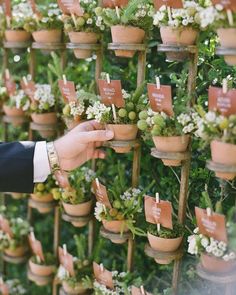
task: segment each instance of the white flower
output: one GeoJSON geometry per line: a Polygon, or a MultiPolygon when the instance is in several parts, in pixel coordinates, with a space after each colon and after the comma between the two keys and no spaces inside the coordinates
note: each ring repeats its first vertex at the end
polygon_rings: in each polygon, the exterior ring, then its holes
{"type": "Polygon", "coordinates": [[[203,238],[201,241],[201,245],[205,248],[209,245],[209,242],[207,238],[203,238]]]}
{"type": "Polygon", "coordinates": [[[97,220],[101,222],[102,220],[100,216],[102,212],[103,214],[104,210],[104,205],[102,203],[98,202],[96,202],[96,206],[95,208],[94,215],[97,220]]]}

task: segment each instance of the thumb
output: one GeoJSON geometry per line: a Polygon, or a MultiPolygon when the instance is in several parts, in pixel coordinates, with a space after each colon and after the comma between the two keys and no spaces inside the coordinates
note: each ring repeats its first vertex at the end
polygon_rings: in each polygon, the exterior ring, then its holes
{"type": "Polygon", "coordinates": [[[114,136],[114,135],[113,131],[107,130],[97,130],[93,131],[83,132],[79,133],[80,141],[82,143],[87,143],[101,141],[101,142],[111,140],[114,136]]]}

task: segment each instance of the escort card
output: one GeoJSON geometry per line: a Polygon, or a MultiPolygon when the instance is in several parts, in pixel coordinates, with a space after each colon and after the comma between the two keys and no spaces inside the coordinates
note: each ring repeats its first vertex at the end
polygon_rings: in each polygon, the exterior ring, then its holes
{"type": "Polygon", "coordinates": [[[10,75],[8,71],[8,74],[5,73],[3,77],[5,86],[7,90],[8,95],[14,95],[16,91],[16,85],[15,80],[14,82],[10,75]]]}
{"type": "Polygon", "coordinates": [[[0,290],[2,295],[9,295],[9,288],[7,284],[3,282],[2,278],[0,284],[0,290]]]}
{"type": "Polygon", "coordinates": [[[66,103],[70,102],[77,101],[76,97],[77,98],[75,86],[74,82],[70,81],[66,81],[66,84],[63,79],[58,81],[59,88],[65,102],[66,103]]]}
{"type": "Polygon", "coordinates": [[[149,196],[145,196],[145,211],[146,221],[153,224],[160,224],[164,227],[166,228],[173,229],[172,218],[172,205],[169,201],[165,201],[161,200],[157,203],[155,199],[155,198],[149,196]]]}
{"type": "Polygon", "coordinates": [[[57,0],[58,4],[64,15],[65,14],[74,14],[78,16],[83,16],[84,12],[80,5],[80,1],[78,0],[57,0]]]}
{"type": "Polygon", "coordinates": [[[172,103],[172,93],[171,86],[167,85],[160,85],[160,89],[159,90],[155,84],[149,84],[147,85],[148,95],[151,107],[154,112],[164,112],[169,116],[173,116],[174,114],[172,103]]]}
{"type": "Polygon", "coordinates": [[[32,235],[28,235],[28,238],[31,249],[34,254],[35,255],[39,257],[41,261],[45,261],[44,255],[43,252],[42,245],[40,241],[34,238],[33,237],[32,235]]]}
{"type": "Polygon", "coordinates": [[[105,205],[105,207],[110,208],[108,209],[112,208],[111,203],[110,203],[107,191],[106,186],[102,185],[102,184],[95,180],[94,180],[92,184],[92,187],[94,191],[97,201],[105,205]]]}
{"type": "Polygon", "coordinates": [[[225,216],[221,214],[219,214],[212,212],[210,216],[207,214],[207,210],[196,207],[195,208],[195,212],[197,221],[197,225],[199,228],[199,232],[202,234],[215,239],[218,241],[222,241],[227,243],[227,238],[226,225],[225,216]]]}
{"type": "Polygon", "coordinates": [[[152,294],[146,291],[142,288],[138,288],[134,286],[132,286],[131,293],[131,295],[152,295],[152,294]]]}
{"type": "Polygon", "coordinates": [[[229,116],[233,114],[236,114],[236,89],[230,89],[225,93],[223,93],[223,89],[221,88],[210,86],[209,90],[208,99],[208,105],[209,111],[217,111],[221,113],[221,114],[225,116],[229,116]]]}
{"type": "Polygon", "coordinates": [[[3,232],[7,234],[12,238],[13,237],[13,233],[11,229],[9,221],[1,215],[0,216],[0,226],[3,232]]]}
{"type": "Polygon", "coordinates": [[[59,247],[58,249],[59,253],[59,260],[61,265],[68,271],[71,276],[75,276],[74,266],[73,261],[73,256],[63,249],[64,248],[59,247]]]}
{"type": "Polygon", "coordinates": [[[98,80],[99,91],[100,93],[102,103],[103,103],[106,105],[110,105],[114,104],[116,107],[120,108],[125,106],[125,102],[123,98],[122,91],[121,81],[119,80],[111,80],[109,84],[106,80],[100,80],[102,79],[98,80]]]}
{"type": "Polygon", "coordinates": [[[98,264],[95,262],[93,262],[93,268],[95,279],[101,284],[102,284],[111,289],[114,289],[114,285],[112,277],[112,272],[111,272],[107,270],[103,267],[102,267],[98,264]]]}
{"type": "Polygon", "coordinates": [[[5,9],[5,13],[7,17],[11,18],[12,17],[11,6],[11,0],[6,0],[2,3],[4,3],[5,9]]]}
{"type": "Polygon", "coordinates": [[[182,0],[154,0],[154,3],[155,9],[159,10],[163,5],[173,8],[183,8],[183,4],[182,0]]]}
{"type": "Polygon", "coordinates": [[[33,81],[29,81],[25,80],[27,81],[22,80],[20,83],[22,89],[24,90],[25,94],[29,97],[32,102],[34,102],[35,101],[34,96],[36,90],[35,83],[33,81]],[[25,83],[26,82],[28,83],[25,83]]]}

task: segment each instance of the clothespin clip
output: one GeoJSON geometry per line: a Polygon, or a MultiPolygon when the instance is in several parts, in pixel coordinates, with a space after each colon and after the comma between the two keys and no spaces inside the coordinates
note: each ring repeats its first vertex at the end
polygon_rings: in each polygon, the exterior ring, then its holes
{"type": "Polygon", "coordinates": [[[74,14],[72,12],[71,16],[75,26],[76,26],[76,19],[74,14]]]}
{"type": "Polygon", "coordinates": [[[115,8],[118,19],[120,19],[120,14],[119,7],[117,6],[115,6],[115,8]]]}
{"type": "Polygon", "coordinates": [[[11,25],[11,17],[10,16],[6,16],[6,20],[7,26],[9,29],[11,25]]]}
{"type": "Polygon", "coordinates": [[[227,78],[224,78],[223,80],[223,84],[222,91],[223,89],[223,94],[226,94],[228,91],[228,82],[227,78]]]}
{"type": "Polygon", "coordinates": [[[62,78],[63,76],[63,80],[65,86],[67,84],[67,80],[66,75],[63,74],[62,78]]]}
{"type": "Polygon", "coordinates": [[[100,190],[100,183],[98,178],[95,179],[95,180],[97,188],[100,190]]]}
{"type": "Polygon", "coordinates": [[[10,78],[10,73],[8,68],[6,69],[5,70],[5,76],[8,81],[10,78]]]}
{"type": "Polygon", "coordinates": [[[100,267],[101,272],[104,272],[104,267],[102,263],[101,262],[100,267]]]}
{"type": "Polygon", "coordinates": [[[233,15],[231,10],[227,9],[227,12],[226,10],[228,21],[230,26],[233,26],[234,24],[233,15]]]}
{"type": "Polygon", "coordinates": [[[168,16],[169,21],[172,21],[172,14],[171,7],[167,6],[168,16]]]}
{"type": "Polygon", "coordinates": [[[140,289],[142,295],[145,295],[146,293],[144,289],[144,286],[141,286],[140,289]]]}
{"type": "Polygon", "coordinates": [[[34,240],[35,242],[35,236],[33,230],[30,232],[30,236],[33,242],[34,240]]]}
{"type": "Polygon", "coordinates": [[[110,78],[110,76],[107,72],[106,77],[107,83],[110,84],[111,83],[110,78]]]}
{"type": "Polygon", "coordinates": [[[115,123],[117,122],[117,118],[115,106],[116,105],[112,104],[112,108],[113,116],[115,123]]]}
{"type": "Polygon", "coordinates": [[[209,218],[212,214],[212,212],[211,208],[207,207],[209,208],[206,208],[207,215],[209,218]]]}
{"type": "Polygon", "coordinates": [[[23,76],[23,81],[26,86],[28,85],[28,82],[25,76],[23,76]]]}
{"type": "MultiPolygon", "coordinates": [[[[158,191],[156,194],[156,203],[160,203],[160,199],[158,191]]],[[[157,222],[157,232],[160,232],[161,227],[159,222],[158,224],[157,222]]]]}
{"type": "Polygon", "coordinates": [[[156,80],[156,86],[159,91],[161,87],[160,80],[160,79],[157,75],[156,80]]]}
{"type": "Polygon", "coordinates": [[[63,244],[63,254],[66,255],[67,253],[67,248],[66,244],[63,244]]]}

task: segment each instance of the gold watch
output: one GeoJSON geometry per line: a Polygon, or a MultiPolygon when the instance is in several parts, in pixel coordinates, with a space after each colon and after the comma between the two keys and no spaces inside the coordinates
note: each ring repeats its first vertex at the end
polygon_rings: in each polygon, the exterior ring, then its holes
{"type": "Polygon", "coordinates": [[[52,173],[54,173],[59,170],[61,170],[58,157],[55,147],[53,142],[48,142],[46,145],[47,149],[48,157],[51,170],[52,173]]]}

